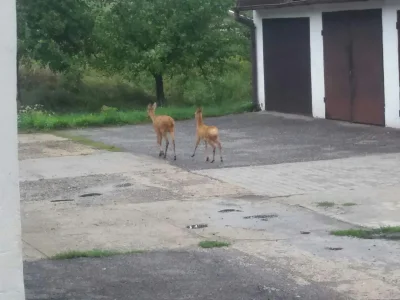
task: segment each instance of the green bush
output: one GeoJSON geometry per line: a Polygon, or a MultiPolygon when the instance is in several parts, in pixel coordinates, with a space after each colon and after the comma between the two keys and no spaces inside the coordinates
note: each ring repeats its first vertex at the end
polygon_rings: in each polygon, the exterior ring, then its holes
{"type": "Polygon", "coordinates": [[[121,109],[130,109],[142,107],[148,103],[156,99],[144,91],[140,88],[116,78],[108,78],[95,74],[84,75],[81,79],[74,80],[65,75],[55,74],[47,69],[27,69],[21,68],[19,84],[20,88],[20,101],[23,106],[40,104],[47,110],[61,113],[76,112],[92,112],[99,111],[103,105],[117,107],[121,109]]]}
{"type": "MultiPolygon", "coordinates": [[[[23,106],[32,106],[36,104],[42,105],[45,110],[60,113],[80,113],[100,112],[103,106],[114,107],[119,110],[134,110],[141,109],[151,102],[156,101],[154,94],[154,79],[150,76],[143,74],[134,77],[135,84],[123,80],[121,76],[106,77],[92,70],[87,70],[83,75],[78,73],[64,74],[54,74],[50,70],[36,67],[32,68],[21,67],[19,85],[20,89],[20,101],[23,106]]],[[[179,74],[172,77],[164,76],[165,93],[167,98],[168,105],[178,107],[191,107],[196,105],[211,106],[221,106],[238,105],[251,99],[251,66],[248,61],[232,58],[227,64],[227,70],[219,75],[212,75],[205,77],[192,72],[185,74],[179,74]]]]}

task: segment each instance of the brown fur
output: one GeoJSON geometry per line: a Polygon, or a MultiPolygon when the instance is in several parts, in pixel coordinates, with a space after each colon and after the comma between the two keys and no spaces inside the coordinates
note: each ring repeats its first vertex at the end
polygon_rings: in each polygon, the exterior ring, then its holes
{"type": "Polygon", "coordinates": [[[157,136],[157,143],[160,147],[160,151],[159,156],[165,155],[164,156],[165,159],[166,157],[169,144],[168,135],[169,134],[172,140],[174,155],[174,160],[176,160],[175,143],[175,122],[173,118],[169,116],[165,115],[161,115],[157,116],[155,115],[155,111],[157,107],[156,103],[148,105],[147,110],[148,116],[152,119],[154,129],[157,136]],[[162,147],[162,141],[163,137],[165,140],[165,152],[163,152],[162,147]]]}
{"type": "Polygon", "coordinates": [[[214,126],[205,125],[203,121],[202,108],[197,108],[195,113],[196,125],[196,143],[194,151],[192,157],[194,157],[198,146],[201,140],[204,140],[205,144],[205,151],[206,161],[210,161],[207,152],[207,147],[209,143],[213,149],[213,158],[211,162],[212,164],[215,160],[215,155],[216,147],[218,146],[220,152],[220,156],[221,162],[223,162],[222,153],[222,148],[221,144],[219,140],[219,136],[218,127],[214,126]]]}

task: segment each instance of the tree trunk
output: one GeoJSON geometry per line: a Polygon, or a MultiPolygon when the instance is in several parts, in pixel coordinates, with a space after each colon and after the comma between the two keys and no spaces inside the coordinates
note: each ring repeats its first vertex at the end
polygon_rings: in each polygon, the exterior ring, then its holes
{"type": "Polygon", "coordinates": [[[154,76],[155,80],[156,92],[157,102],[159,106],[164,106],[166,101],[164,91],[163,76],[160,74],[155,74],[154,76]]]}

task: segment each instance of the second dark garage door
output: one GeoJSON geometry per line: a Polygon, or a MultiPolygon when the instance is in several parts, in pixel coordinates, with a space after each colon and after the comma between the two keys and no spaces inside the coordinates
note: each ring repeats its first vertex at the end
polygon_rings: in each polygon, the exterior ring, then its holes
{"type": "Polygon", "coordinates": [[[323,22],[324,59],[325,77],[325,94],[326,114],[327,118],[367,124],[380,125],[385,125],[384,110],[384,86],[383,63],[382,30],[382,20],[381,9],[349,11],[323,13],[323,22]]]}
{"type": "Polygon", "coordinates": [[[311,90],[310,35],[310,29],[309,18],[282,18],[278,19],[263,19],[264,49],[264,63],[265,85],[266,109],[270,111],[310,115],[312,113],[311,90]]]}

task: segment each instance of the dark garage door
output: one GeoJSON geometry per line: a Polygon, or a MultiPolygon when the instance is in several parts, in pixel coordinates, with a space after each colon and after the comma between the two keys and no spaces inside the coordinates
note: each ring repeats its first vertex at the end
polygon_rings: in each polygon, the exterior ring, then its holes
{"type": "Polygon", "coordinates": [[[327,118],[367,124],[380,125],[385,125],[384,112],[384,84],[382,38],[382,18],[380,9],[323,13],[323,29],[325,76],[325,92],[326,114],[327,118]]]}
{"type": "Polygon", "coordinates": [[[310,51],[310,31],[309,18],[284,18],[280,19],[263,19],[264,49],[265,94],[266,100],[266,109],[270,111],[310,115],[312,113],[311,90],[311,74],[310,51]]]}

